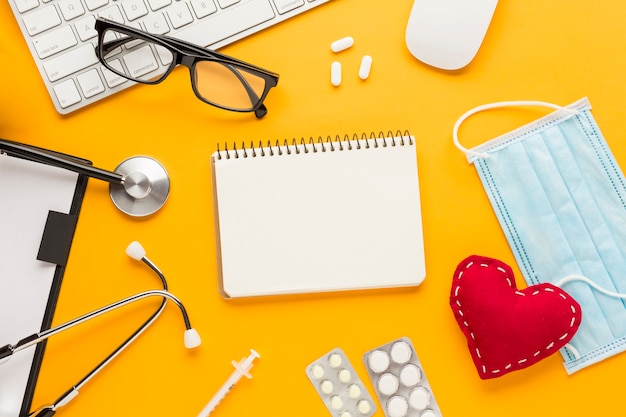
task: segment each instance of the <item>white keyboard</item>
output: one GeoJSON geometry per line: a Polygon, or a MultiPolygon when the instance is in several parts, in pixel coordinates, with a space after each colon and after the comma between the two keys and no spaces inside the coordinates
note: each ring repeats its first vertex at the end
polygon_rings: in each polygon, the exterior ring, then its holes
{"type": "Polygon", "coordinates": [[[95,53],[97,34],[93,27],[97,16],[140,28],[148,32],[176,37],[201,46],[217,49],[324,3],[330,0],[8,0],[10,4],[57,111],[63,115],[88,105],[134,84],[114,76],[99,63],[95,53]]]}

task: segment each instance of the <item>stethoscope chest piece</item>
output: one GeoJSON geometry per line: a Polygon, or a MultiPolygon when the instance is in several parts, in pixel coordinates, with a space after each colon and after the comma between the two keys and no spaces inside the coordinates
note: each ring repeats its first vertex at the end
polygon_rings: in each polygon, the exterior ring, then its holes
{"type": "Polygon", "coordinates": [[[170,189],[170,183],[168,174],[164,167],[154,159],[143,156],[137,156],[124,160],[114,171],[124,177],[122,184],[110,183],[110,196],[113,202],[122,212],[135,217],[147,216],[159,210],[166,203],[170,189]]]}

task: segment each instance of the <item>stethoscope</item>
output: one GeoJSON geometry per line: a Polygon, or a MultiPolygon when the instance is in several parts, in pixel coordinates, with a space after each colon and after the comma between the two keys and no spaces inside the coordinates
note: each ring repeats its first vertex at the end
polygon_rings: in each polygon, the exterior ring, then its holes
{"type": "Polygon", "coordinates": [[[114,204],[123,212],[129,215],[139,217],[152,214],[161,208],[165,203],[169,195],[170,185],[168,173],[160,163],[150,157],[138,156],[128,158],[118,165],[113,172],[98,168],[78,159],[66,155],[35,147],[6,140],[0,138],[0,153],[4,152],[10,155],[18,156],[29,160],[67,169],[94,178],[105,181],[110,183],[109,194],[114,204]]]}
{"type": "Polygon", "coordinates": [[[186,309],[180,300],[168,291],[167,281],[163,273],[146,256],[145,249],[137,242],[132,242],[125,252],[134,259],[143,261],[147,265],[157,274],[163,284],[163,290],[151,290],[139,293],[96,310],[57,326],[26,337],[14,344],[10,344],[0,348],[0,365],[9,360],[12,355],[20,351],[42,342],[55,335],[108,312],[143,299],[156,296],[163,299],[157,310],[128,338],[77,383],[64,393],[51,404],[41,407],[30,413],[28,417],[52,417],[59,408],[66,405],[77,396],[81,388],[103,369],[135,340],[158,318],[165,307],[168,299],[173,301],[181,311],[186,329],[184,333],[184,345],[189,349],[199,346],[201,342],[200,336],[191,325],[186,309]]]}

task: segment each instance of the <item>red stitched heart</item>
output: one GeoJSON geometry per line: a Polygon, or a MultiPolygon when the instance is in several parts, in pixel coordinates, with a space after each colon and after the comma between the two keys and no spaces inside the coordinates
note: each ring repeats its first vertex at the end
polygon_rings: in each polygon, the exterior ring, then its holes
{"type": "Polygon", "coordinates": [[[513,272],[509,266],[498,260],[474,255],[467,258],[458,265],[454,275],[450,298],[450,303],[456,319],[467,339],[470,352],[480,377],[486,379],[498,377],[512,371],[525,368],[556,352],[572,339],[581,322],[581,309],[577,302],[560,288],[547,283],[530,286],[522,290],[517,289],[513,272]]]}

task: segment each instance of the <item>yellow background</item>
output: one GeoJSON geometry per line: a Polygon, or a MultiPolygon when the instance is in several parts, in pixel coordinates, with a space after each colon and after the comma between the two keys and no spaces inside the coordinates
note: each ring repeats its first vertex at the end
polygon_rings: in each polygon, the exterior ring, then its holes
{"type": "MultiPolygon", "coordinates": [[[[624,1],[501,0],[480,53],[466,69],[451,73],[435,70],[416,61],[405,48],[404,32],[412,1],[336,0],[297,18],[225,48],[221,51],[280,73],[280,83],[267,98],[268,115],[260,121],[250,114],[234,114],[207,106],[192,96],[187,69],[178,68],[162,86],[138,86],[68,116],[56,114],[7,4],[0,4],[0,92],[0,136],[90,159],[96,166],[112,169],[125,158],[141,154],[153,156],[169,170],[173,188],[167,206],[154,216],[139,220],[122,215],[110,202],[106,183],[90,180],[54,322],[58,324],[100,306],[159,284],[150,271],[123,254],[128,242],[139,239],[169,279],[171,290],[183,300],[204,343],[191,353],[182,346],[183,327],[177,310],[171,304],[156,324],[60,412],[64,416],[157,415],[195,416],[232,372],[230,361],[247,355],[252,347],[262,355],[252,370],[253,380],[243,379],[216,410],[214,416],[327,416],[327,411],[305,375],[305,366],[334,347],[342,347],[370,389],[361,357],[365,351],[404,335],[412,338],[444,416],[614,415],[623,403],[623,376],[626,372],[626,355],[619,355],[567,377],[558,353],[530,368],[491,381],[480,381],[447,301],[455,265],[471,253],[495,257],[513,266],[520,286],[524,283],[474,170],[452,143],[451,130],[458,116],[474,106],[500,100],[543,100],[565,105],[587,95],[594,107],[593,113],[619,163],[626,164],[623,109],[626,101],[624,1]],[[231,301],[221,299],[217,292],[210,156],[219,144],[398,129],[407,129],[416,136],[423,215],[427,277],[419,288],[281,297],[231,301]],[[355,47],[336,56],[329,49],[330,42],[346,35],[355,37],[355,47]],[[340,88],[331,87],[328,68],[335,58],[343,63],[344,79],[340,88]],[[374,61],[370,79],[364,82],[356,77],[360,58],[369,53],[374,61]]],[[[34,401],[36,406],[56,399],[134,329],[154,308],[156,301],[147,301],[58,336],[49,343],[34,401]]],[[[481,114],[468,121],[461,130],[463,143],[469,147],[546,113],[541,109],[518,109],[481,114]]]]}

